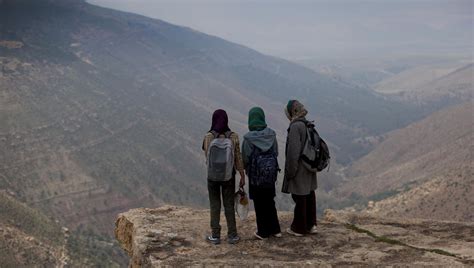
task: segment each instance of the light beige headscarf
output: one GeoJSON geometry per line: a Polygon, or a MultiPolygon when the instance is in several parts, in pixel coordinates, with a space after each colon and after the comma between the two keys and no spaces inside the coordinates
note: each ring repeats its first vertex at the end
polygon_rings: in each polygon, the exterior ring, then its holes
{"type": "Polygon", "coordinates": [[[308,111],[305,109],[304,105],[297,100],[290,100],[285,108],[285,113],[288,119],[292,122],[298,119],[303,118],[307,115],[308,111]]]}

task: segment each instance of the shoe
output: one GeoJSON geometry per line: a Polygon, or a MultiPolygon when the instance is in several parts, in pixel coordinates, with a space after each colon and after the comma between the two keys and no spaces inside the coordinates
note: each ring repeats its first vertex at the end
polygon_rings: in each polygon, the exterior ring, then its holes
{"type": "Polygon", "coordinates": [[[256,232],[254,232],[254,236],[258,239],[261,240],[265,240],[268,239],[261,236],[256,232]]]}
{"type": "Polygon", "coordinates": [[[282,233],[281,232],[279,233],[273,234],[273,236],[277,238],[281,238],[282,237],[282,233]]]}
{"type": "Polygon", "coordinates": [[[232,237],[228,237],[228,240],[227,240],[229,244],[236,244],[240,241],[240,237],[237,235],[236,235],[232,237]]]}
{"type": "Polygon", "coordinates": [[[206,239],[206,241],[210,243],[215,245],[220,244],[221,241],[219,237],[214,237],[211,235],[212,236],[207,236],[206,239]]]}
{"type": "Polygon", "coordinates": [[[291,230],[291,228],[287,228],[286,230],[288,234],[298,237],[302,237],[303,235],[304,234],[297,233],[291,230]]]}
{"type": "Polygon", "coordinates": [[[317,230],[315,225],[313,226],[312,227],[308,232],[308,233],[313,234],[317,234],[317,230]]]}

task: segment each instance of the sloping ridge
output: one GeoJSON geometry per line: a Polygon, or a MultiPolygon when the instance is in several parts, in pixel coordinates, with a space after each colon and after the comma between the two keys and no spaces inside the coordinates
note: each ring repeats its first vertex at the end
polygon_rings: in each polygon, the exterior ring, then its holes
{"type": "Polygon", "coordinates": [[[409,191],[400,193],[392,197],[376,202],[367,209],[369,213],[380,216],[396,217],[419,218],[442,220],[450,220],[457,221],[474,222],[474,214],[472,209],[474,205],[474,174],[472,170],[463,169],[449,175],[437,177],[411,189],[409,191]]]}
{"type": "MultiPolygon", "coordinates": [[[[470,209],[474,204],[472,184],[474,180],[473,172],[474,120],[472,103],[468,102],[457,106],[447,108],[405,128],[389,133],[384,141],[375,148],[371,153],[354,163],[346,173],[350,179],[338,189],[340,194],[347,197],[352,194],[357,194],[370,199],[376,196],[392,195],[412,189],[396,202],[392,200],[394,208],[394,215],[400,216],[405,212],[409,215],[435,218],[439,219],[474,220],[470,209]],[[404,206],[405,202],[411,205],[404,206]]],[[[391,210],[386,210],[389,216],[391,210]]]]}
{"type": "Polygon", "coordinates": [[[457,98],[467,100],[472,99],[473,95],[474,87],[474,63],[471,63],[464,66],[460,67],[452,72],[441,77],[428,84],[423,87],[423,91],[428,93],[432,91],[434,96],[444,96],[457,98]]]}
{"type": "Polygon", "coordinates": [[[404,71],[397,75],[388,78],[380,82],[375,86],[375,90],[387,94],[394,94],[406,100],[410,100],[424,103],[435,102],[442,103],[451,101],[458,102],[472,98],[472,93],[474,89],[474,63],[464,64],[459,63],[453,64],[447,64],[420,66],[404,71]]]}

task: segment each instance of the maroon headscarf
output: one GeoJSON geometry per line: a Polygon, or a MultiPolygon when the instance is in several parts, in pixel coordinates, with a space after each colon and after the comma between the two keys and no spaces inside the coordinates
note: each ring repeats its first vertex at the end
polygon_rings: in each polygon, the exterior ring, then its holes
{"type": "Polygon", "coordinates": [[[228,126],[228,118],[227,113],[223,110],[222,109],[218,109],[213,113],[212,120],[212,125],[210,131],[215,131],[220,134],[222,134],[228,131],[230,131],[230,129],[228,126]]]}

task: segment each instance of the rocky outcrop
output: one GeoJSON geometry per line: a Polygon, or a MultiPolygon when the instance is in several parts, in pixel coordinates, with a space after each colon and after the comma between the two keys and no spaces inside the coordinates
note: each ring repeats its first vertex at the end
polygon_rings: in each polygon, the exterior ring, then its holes
{"type": "MultiPolygon", "coordinates": [[[[357,214],[345,212],[326,211],[325,218],[318,223],[319,232],[315,235],[308,235],[302,238],[294,237],[284,233],[282,238],[272,238],[262,241],[254,239],[252,235],[255,228],[255,219],[252,213],[247,221],[238,221],[238,228],[243,241],[236,245],[230,245],[224,242],[217,246],[206,243],[204,238],[208,231],[209,215],[208,210],[197,210],[185,207],[165,206],[155,209],[139,208],[120,214],[116,222],[115,235],[121,246],[130,255],[130,267],[190,266],[197,265],[213,266],[217,265],[234,266],[287,266],[301,267],[334,265],[339,266],[370,265],[415,265],[467,266],[474,265],[474,225],[466,223],[376,218],[367,214],[357,214]]],[[[291,213],[280,212],[281,225],[284,230],[291,222],[291,213]]],[[[223,228],[225,233],[225,222],[222,218],[223,228]]]]}

